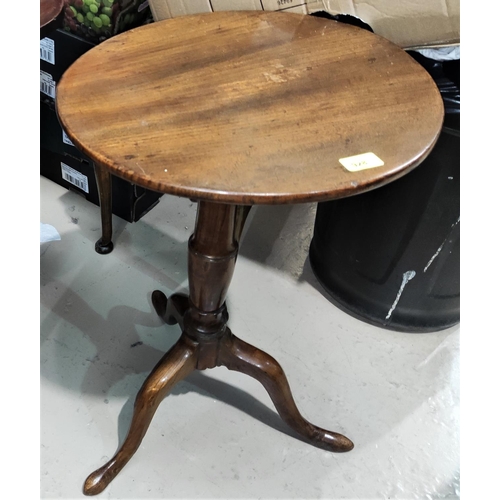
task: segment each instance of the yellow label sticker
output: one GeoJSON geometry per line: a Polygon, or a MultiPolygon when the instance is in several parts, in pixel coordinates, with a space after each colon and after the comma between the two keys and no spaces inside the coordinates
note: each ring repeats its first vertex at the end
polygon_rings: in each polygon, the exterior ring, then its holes
{"type": "Polygon", "coordinates": [[[355,172],[384,165],[384,162],[377,156],[371,152],[361,154],[344,158],[339,159],[339,161],[345,168],[351,172],[355,172]]]}

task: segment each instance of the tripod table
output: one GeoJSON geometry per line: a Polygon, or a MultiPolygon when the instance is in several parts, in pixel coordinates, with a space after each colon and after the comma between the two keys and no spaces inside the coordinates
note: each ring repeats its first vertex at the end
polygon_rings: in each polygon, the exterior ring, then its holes
{"type": "MultiPolygon", "coordinates": [[[[242,11],[184,16],[139,27],[110,38],[83,55],[64,74],[58,86],[56,106],[61,123],[72,142],[95,162],[102,199],[110,199],[109,179],[112,174],[149,189],[198,201],[196,225],[188,244],[189,296],[175,294],[168,298],[158,289],[151,295],[156,312],[169,324],[178,323],[183,331],[178,341],[153,369],[137,395],[128,436],[111,459],[87,478],[83,493],[93,495],[102,492],[135,453],[160,402],[176,383],[193,371],[223,366],[252,376],[264,385],[282,419],[312,445],[337,453],[352,450],[353,442],[343,435],[317,427],[300,416],[282,367],[273,357],[234,336],[229,327],[225,299],[236,262],[242,228],[251,205],[315,202],[356,195],[389,183],[417,167],[431,151],[442,128],[443,108],[440,92],[427,72],[399,47],[371,32],[330,20],[290,13],[242,11]]],[[[249,314],[259,314],[249,307],[249,314]]]]}

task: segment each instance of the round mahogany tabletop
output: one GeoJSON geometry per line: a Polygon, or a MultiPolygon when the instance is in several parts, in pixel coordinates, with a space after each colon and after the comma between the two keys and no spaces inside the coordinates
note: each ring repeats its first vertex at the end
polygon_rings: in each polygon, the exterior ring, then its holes
{"type": "Polygon", "coordinates": [[[64,74],[58,85],[56,104],[59,118],[70,139],[89,157],[115,175],[149,189],[196,199],[241,204],[271,204],[322,201],[361,193],[395,180],[418,165],[431,151],[440,133],[444,114],[442,98],[430,75],[398,46],[366,30],[327,19],[282,12],[241,11],[212,13],[174,18],[133,29],[106,40],[79,58],[64,74]]]}
{"type": "Polygon", "coordinates": [[[62,11],[63,10],[64,0],[40,0],[40,29],[47,31],[51,24],[57,22],[62,11]]]}

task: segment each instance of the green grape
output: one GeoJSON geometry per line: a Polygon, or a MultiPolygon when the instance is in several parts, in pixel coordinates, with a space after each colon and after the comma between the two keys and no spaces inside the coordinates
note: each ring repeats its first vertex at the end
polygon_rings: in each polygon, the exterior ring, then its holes
{"type": "Polygon", "coordinates": [[[114,1],[112,0],[103,0],[103,4],[107,7],[111,7],[113,5],[114,1]]]}
{"type": "Polygon", "coordinates": [[[86,15],[86,18],[90,21],[92,21],[94,17],[94,14],[92,12],[88,12],[86,15]]]}
{"type": "Polygon", "coordinates": [[[84,4],[88,6],[89,6],[93,3],[92,0],[83,0],[84,4]]]}
{"type": "Polygon", "coordinates": [[[98,8],[95,4],[91,4],[89,7],[91,13],[96,14],[98,12],[98,8]]]}
{"type": "Polygon", "coordinates": [[[95,16],[92,21],[93,21],[93,23],[97,28],[101,28],[103,25],[103,23],[99,16],[95,16]]]}
{"type": "Polygon", "coordinates": [[[103,7],[101,12],[110,18],[111,18],[112,14],[112,9],[109,7],[103,7]]]}
{"type": "Polygon", "coordinates": [[[84,21],[84,16],[80,13],[79,12],[76,16],[76,19],[79,21],[77,22],[83,23],[84,21]]]}
{"type": "Polygon", "coordinates": [[[84,19],[84,25],[88,27],[92,26],[91,25],[91,21],[89,19],[85,18],[84,19]]]}
{"type": "Polygon", "coordinates": [[[85,13],[85,14],[89,12],[90,12],[89,6],[85,4],[84,4],[82,8],[83,13],[85,13]]]}
{"type": "Polygon", "coordinates": [[[70,8],[73,13],[73,16],[74,18],[77,14],[77,10],[74,8],[76,7],[70,6],[70,8]]]}
{"type": "Polygon", "coordinates": [[[105,14],[100,14],[100,16],[99,16],[102,22],[102,26],[104,26],[106,27],[110,25],[111,21],[109,17],[105,14]]]}

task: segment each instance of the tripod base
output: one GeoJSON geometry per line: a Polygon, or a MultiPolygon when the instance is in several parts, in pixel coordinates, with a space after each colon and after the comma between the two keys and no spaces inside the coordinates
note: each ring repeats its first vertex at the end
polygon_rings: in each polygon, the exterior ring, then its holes
{"type": "MultiPolygon", "coordinates": [[[[224,305],[219,313],[223,327],[215,334],[206,335],[198,334],[196,338],[184,330],[179,340],[164,356],[149,375],[136,397],[132,421],[126,439],[114,456],[104,465],[89,476],[84,484],[84,495],[94,495],[102,492],[127,463],[138,448],[160,403],[176,383],[183,379],[194,370],[220,366],[249,375],[262,383],[269,394],[280,416],[288,425],[308,442],[313,445],[331,452],[346,452],[353,448],[353,443],[343,435],[317,427],[303,418],[296,406],[286,377],[279,363],[265,352],[237,338],[225,324],[227,319],[227,311],[224,305]]],[[[168,300],[162,292],[156,290],[153,294],[153,304],[157,313],[169,324],[179,323],[182,327],[190,313],[190,304],[187,296],[174,294],[168,300]]]]}

